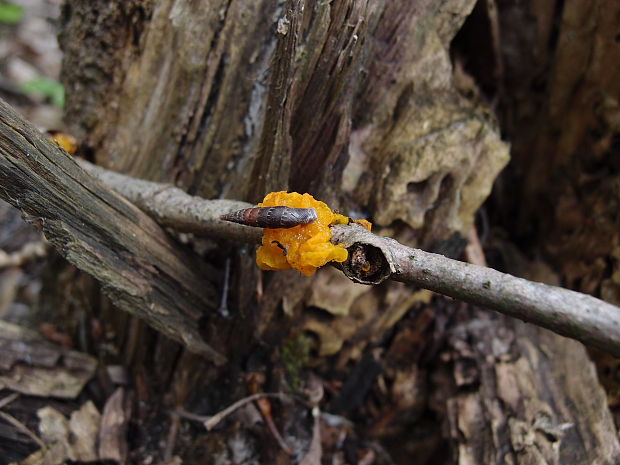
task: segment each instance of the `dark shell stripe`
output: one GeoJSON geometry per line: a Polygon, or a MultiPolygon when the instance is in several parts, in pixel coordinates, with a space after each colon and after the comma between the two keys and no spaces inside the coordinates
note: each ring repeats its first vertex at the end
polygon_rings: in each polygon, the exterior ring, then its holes
{"type": "Polygon", "coordinates": [[[300,225],[309,223],[317,219],[317,214],[315,209],[311,208],[298,208],[282,206],[274,207],[257,207],[245,209],[229,213],[220,217],[220,219],[250,226],[266,228],[289,228],[300,225]]]}

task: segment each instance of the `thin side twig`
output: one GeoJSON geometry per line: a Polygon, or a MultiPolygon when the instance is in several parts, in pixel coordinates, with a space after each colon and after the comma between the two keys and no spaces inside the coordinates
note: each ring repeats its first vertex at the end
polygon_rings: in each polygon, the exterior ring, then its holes
{"type": "Polygon", "coordinates": [[[15,400],[20,396],[20,393],[15,392],[6,396],[0,400],[0,409],[4,408],[7,405],[11,403],[15,400]]]}
{"type": "Polygon", "coordinates": [[[223,419],[230,415],[243,406],[259,399],[268,398],[290,399],[297,400],[305,404],[306,402],[294,395],[283,393],[256,393],[239,400],[212,416],[207,416],[199,415],[179,409],[174,410],[173,413],[179,416],[190,420],[202,422],[206,429],[209,431],[216,427],[223,419]]]}
{"type": "Polygon", "coordinates": [[[280,433],[274,421],[273,417],[271,413],[271,405],[267,398],[262,397],[256,400],[256,404],[266,426],[269,431],[276,441],[279,446],[285,453],[289,455],[293,455],[293,452],[284,439],[280,433]]]}
{"type": "Polygon", "coordinates": [[[177,438],[180,426],[181,421],[181,417],[178,415],[171,415],[171,420],[169,429],[164,450],[164,461],[168,461],[172,459],[174,450],[177,442],[177,438]]]}

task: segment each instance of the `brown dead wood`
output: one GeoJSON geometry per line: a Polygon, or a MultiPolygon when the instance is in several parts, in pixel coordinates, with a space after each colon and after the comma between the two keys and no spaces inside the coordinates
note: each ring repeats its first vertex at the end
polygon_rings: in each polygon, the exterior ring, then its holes
{"type": "Polygon", "coordinates": [[[201,354],[220,365],[226,359],[202,340],[196,321],[215,305],[215,290],[207,280],[213,274],[208,266],[192,254],[178,246],[157,223],[137,208],[90,176],[68,155],[17,114],[8,104],[0,99],[0,197],[20,209],[27,221],[42,230],[48,240],[70,263],[93,276],[103,284],[104,291],[119,308],[138,316],[167,336],[185,344],[189,350],[201,354]]]}

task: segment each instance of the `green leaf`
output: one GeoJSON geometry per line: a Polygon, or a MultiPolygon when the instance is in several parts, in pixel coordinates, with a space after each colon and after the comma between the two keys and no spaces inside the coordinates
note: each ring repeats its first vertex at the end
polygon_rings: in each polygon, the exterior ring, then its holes
{"type": "Polygon", "coordinates": [[[22,7],[11,3],[0,1],[0,23],[9,24],[18,24],[21,20],[23,16],[23,11],[22,7]]]}
{"type": "Polygon", "coordinates": [[[22,93],[29,95],[38,95],[50,100],[53,105],[57,107],[62,108],[64,104],[64,89],[61,83],[57,81],[44,77],[37,77],[21,85],[20,89],[22,93]]]}

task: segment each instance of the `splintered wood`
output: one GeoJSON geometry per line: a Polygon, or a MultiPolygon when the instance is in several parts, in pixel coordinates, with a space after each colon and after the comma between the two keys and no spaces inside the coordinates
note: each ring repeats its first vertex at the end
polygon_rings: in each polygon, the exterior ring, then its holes
{"type": "Polygon", "coordinates": [[[0,385],[20,393],[37,396],[65,398],[75,398],[94,374],[97,363],[95,359],[88,355],[81,352],[59,348],[45,341],[37,334],[25,328],[5,322],[0,321],[0,385]]]}

